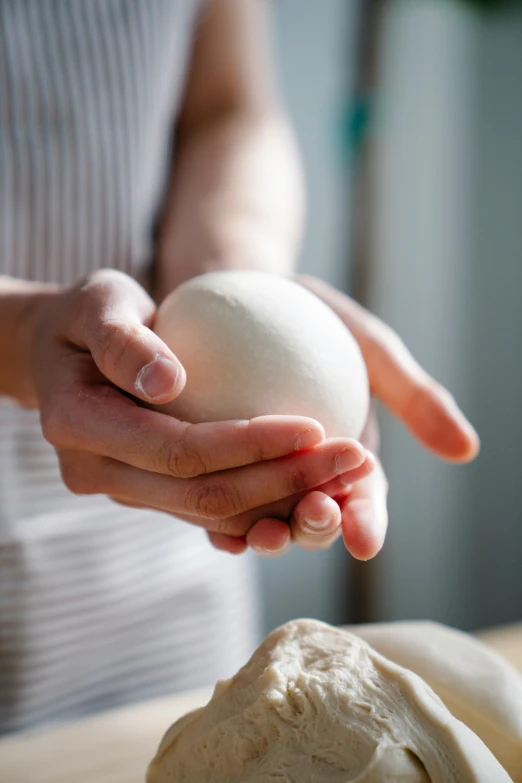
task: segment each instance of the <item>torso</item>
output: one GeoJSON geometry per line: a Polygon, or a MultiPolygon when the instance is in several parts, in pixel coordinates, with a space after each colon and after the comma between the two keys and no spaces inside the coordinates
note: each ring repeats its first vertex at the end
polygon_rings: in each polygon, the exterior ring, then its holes
{"type": "MultiPolygon", "coordinates": [[[[202,531],[158,513],[122,509],[103,497],[74,497],[63,487],[55,453],[42,437],[36,412],[26,411],[0,397],[0,732],[14,730],[180,689],[210,683],[240,666],[257,641],[252,568],[250,560],[228,558],[212,550],[202,531]]],[[[153,261],[153,228],[165,183],[173,132],[200,2],[191,0],[0,0],[0,273],[34,280],[73,283],[102,267],[117,268],[141,279],[153,261]]]]}

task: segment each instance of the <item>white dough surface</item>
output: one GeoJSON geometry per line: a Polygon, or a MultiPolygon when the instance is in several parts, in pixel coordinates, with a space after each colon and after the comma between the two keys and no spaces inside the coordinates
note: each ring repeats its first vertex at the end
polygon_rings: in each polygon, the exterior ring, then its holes
{"type": "Polygon", "coordinates": [[[241,270],[208,273],[192,279],[175,289],[159,308],[154,328],[156,332],[179,358],[187,372],[187,385],[179,397],[161,410],[188,422],[199,422],[250,418],[271,414],[303,415],[318,420],[324,427],[328,436],[359,438],[366,422],[369,406],[369,387],[365,364],[356,341],[337,315],[314,294],[293,281],[263,272],[241,270]]]}
{"type": "Polygon", "coordinates": [[[516,669],[494,650],[468,634],[435,622],[412,621],[355,626],[350,630],[360,636],[386,658],[418,674],[438,695],[453,715],[467,725],[488,747],[516,783],[522,783],[522,676],[516,669]]]}
{"type": "Polygon", "coordinates": [[[294,620],[271,633],[246,665],[231,680],[218,683],[209,704],[177,721],[167,732],[149,769],[147,783],[184,783],[202,781],[213,783],[412,783],[507,783],[511,779],[478,736],[452,715],[432,689],[416,674],[384,658],[357,635],[311,620],[294,620]]]}

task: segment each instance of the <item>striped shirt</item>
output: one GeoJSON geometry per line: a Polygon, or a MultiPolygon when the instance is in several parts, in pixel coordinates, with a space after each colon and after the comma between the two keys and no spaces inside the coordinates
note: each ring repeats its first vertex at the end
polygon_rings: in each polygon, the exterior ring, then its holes
{"type": "MultiPolygon", "coordinates": [[[[102,497],[75,497],[63,486],[54,449],[42,438],[37,412],[24,410],[0,397],[0,732],[20,730],[45,722],[55,722],[135,700],[204,685],[229,674],[245,661],[257,641],[254,574],[250,557],[233,558],[211,549],[204,532],[163,514],[123,508],[102,497]]],[[[73,283],[100,267],[114,267],[139,278],[148,267],[153,253],[151,235],[165,182],[173,129],[200,7],[198,0],[0,0],[0,273],[31,280],[73,283]]]]}

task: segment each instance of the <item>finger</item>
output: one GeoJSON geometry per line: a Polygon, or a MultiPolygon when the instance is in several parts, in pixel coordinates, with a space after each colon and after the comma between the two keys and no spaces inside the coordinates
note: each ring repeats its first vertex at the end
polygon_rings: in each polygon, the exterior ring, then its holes
{"type": "Polygon", "coordinates": [[[155,312],[154,303],[140,286],[128,276],[115,271],[104,270],[93,276],[76,294],[72,301],[74,315],[67,323],[65,337],[77,345],[90,352],[101,373],[118,387],[146,402],[163,403],[173,400],[182,390],[186,381],[185,371],[178,359],[166,345],[150,328],[155,312]]]}
{"type": "MultiPolygon", "coordinates": [[[[293,539],[294,535],[288,526],[292,523],[300,525],[302,516],[314,518],[314,496],[334,498],[339,502],[332,500],[333,506],[324,503],[320,508],[327,511],[327,527],[333,510],[335,516],[339,515],[339,523],[331,540],[320,541],[318,537],[314,537],[315,543],[310,539],[310,545],[298,543],[307,549],[328,548],[341,534],[340,525],[341,517],[338,503],[346,497],[353,489],[354,484],[370,474],[376,464],[376,458],[369,451],[365,462],[358,468],[330,481],[310,493],[303,492],[276,502],[252,510],[223,522],[223,530],[227,527],[231,530],[250,528],[248,535],[248,544],[261,554],[285,548],[287,535],[285,530],[278,526],[274,527],[274,521],[283,522],[293,539]],[[282,541],[277,539],[281,530],[285,534],[282,541]]],[[[238,543],[247,540],[231,535],[209,533],[209,538],[217,548],[234,553],[244,551],[244,547],[238,543]]],[[[198,524],[198,520],[189,516],[183,516],[188,521],[198,524]]],[[[326,530],[326,536],[331,531],[326,530]]],[[[320,519],[320,514],[315,518],[320,519]]]]}
{"type": "Polygon", "coordinates": [[[235,555],[244,553],[248,547],[245,537],[236,537],[220,533],[207,532],[207,534],[209,539],[213,546],[219,550],[235,555]]]}
{"type": "Polygon", "coordinates": [[[277,557],[287,552],[291,545],[291,539],[289,527],[286,522],[276,518],[262,518],[254,525],[246,535],[246,539],[248,546],[254,550],[258,554],[265,557],[277,557]]]}
{"type": "MultiPolygon", "coordinates": [[[[232,533],[239,530],[246,532],[250,530],[259,522],[264,519],[284,521],[288,525],[292,513],[294,508],[301,499],[306,496],[307,490],[277,501],[260,506],[229,518],[221,522],[220,528],[223,532],[232,533]]],[[[186,514],[183,518],[196,524],[200,524],[196,518],[186,514]]]]}
{"type": "MultiPolygon", "coordinates": [[[[259,520],[266,518],[284,520],[289,524],[295,508],[310,492],[304,491],[275,502],[258,507],[223,521],[223,530],[228,525],[230,530],[242,529],[247,530],[252,528],[259,520]]],[[[328,495],[336,500],[342,498],[352,490],[354,484],[366,476],[373,470],[377,460],[369,451],[365,460],[361,466],[317,487],[312,490],[328,495]]],[[[197,524],[197,520],[187,515],[182,518],[197,524]]]]}
{"type": "Polygon", "coordinates": [[[251,420],[195,424],[189,424],[140,406],[104,383],[88,356],[71,352],[67,361],[62,363],[60,374],[60,387],[47,390],[42,406],[41,422],[45,437],[57,448],[86,451],[127,463],[135,467],[181,478],[187,478],[273,459],[311,448],[324,440],[323,427],[313,420],[302,417],[280,416],[259,417],[251,420]]]}
{"type": "Polygon", "coordinates": [[[370,474],[375,469],[376,463],[376,459],[371,452],[366,452],[366,456],[364,462],[359,466],[353,470],[345,473],[320,486],[316,487],[316,490],[332,498],[336,498],[339,495],[343,494],[355,484],[370,474]]]}
{"type": "Polygon", "coordinates": [[[380,435],[378,419],[376,413],[376,407],[375,400],[372,400],[370,406],[368,417],[365,427],[360,437],[360,441],[364,447],[375,454],[379,454],[380,450],[380,435]]]}
{"type": "Polygon", "coordinates": [[[479,439],[477,433],[461,411],[450,393],[433,379],[417,362],[396,333],[379,319],[359,305],[325,283],[309,278],[302,278],[303,283],[329,304],[349,328],[360,346],[368,371],[372,391],[406,426],[418,440],[441,457],[455,462],[465,462],[474,458],[479,450],[479,439]]]}
{"type": "Polygon", "coordinates": [[[350,493],[344,498],[339,500],[342,519],[342,531],[345,544],[348,550],[356,559],[363,560],[371,559],[380,551],[384,542],[388,523],[387,502],[388,485],[381,465],[378,461],[375,468],[371,474],[354,485],[350,493]]]}
{"type": "Polygon", "coordinates": [[[479,452],[479,437],[460,409],[451,394],[426,373],[414,359],[400,339],[386,327],[381,332],[368,337],[364,353],[373,390],[391,412],[395,414],[421,443],[441,457],[451,461],[464,462],[472,460],[479,452]]]}
{"type": "Polygon", "coordinates": [[[341,512],[337,502],[323,493],[315,491],[310,493],[298,504],[294,510],[291,522],[291,530],[292,540],[303,549],[311,550],[328,549],[341,534],[341,512]]]}
{"type": "Polygon", "coordinates": [[[71,491],[81,494],[103,494],[138,503],[170,513],[191,515],[209,530],[243,536],[250,527],[249,523],[238,524],[236,529],[231,529],[230,518],[249,510],[290,496],[322,483],[333,475],[345,472],[347,468],[361,460],[361,447],[356,442],[340,439],[330,439],[312,450],[294,455],[196,478],[180,479],[141,470],[114,460],[90,455],[61,452],[62,478],[71,491]]]}
{"type": "Polygon", "coordinates": [[[144,505],[137,502],[127,501],[126,499],[113,496],[109,496],[112,501],[119,505],[130,508],[141,509],[147,509],[148,507],[144,505]]]}

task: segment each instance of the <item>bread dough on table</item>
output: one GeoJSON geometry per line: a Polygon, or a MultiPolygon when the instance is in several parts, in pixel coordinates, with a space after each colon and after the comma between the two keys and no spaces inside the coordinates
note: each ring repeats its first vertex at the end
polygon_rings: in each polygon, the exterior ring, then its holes
{"type": "Polygon", "coordinates": [[[244,668],[231,680],[219,682],[208,705],[183,717],[168,730],[149,768],[147,783],[193,783],[200,780],[221,783],[347,783],[503,783],[512,780],[479,737],[452,715],[435,693],[418,675],[384,658],[358,636],[312,620],[296,620],[271,633],[244,668]]]}
{"type": "MultiPolygon", "coordinates": [[[[188,693],[124,707],[58,727],[47,727],[31,733],[0,738],[0,781],[8,783],[144,783],[146,767],[157,747],[159,740],[169,723],[208,702],[212,694],[210,690],[200,693],[188,693]]],[[[443,650],[443,666],[452,668],[454,657],[465,662],[468,657],[463,647],[446,647],[447,628],[429,623],[398,623],[385,626],[371,626],[353,627],[355,631],[377,629],[385,630],[387,638],[394,634],[396,651],[401,635],[396,631],[415,632],[417,637],[404,642],[405,649],[417,648],[424,643],[426,627],[432,627],[433,635],[427,646],[429,656],[436,650],[443,650]]],[[[522,672],[522,626],[512,626],[480,633],[480,637],[504,655],[506,649],[522,672]]],[[[511,713],[510,700],[505,701],[505,694],[518,687],[522,674],[510,672],[513,687],[508,683],[507,691],[500,691],[492,685],[493,700],[503,725],[508,725],[507,735],[513,737],[512,718],[516,721],[522,709],[511,713]]],[[[515,759],[516,767],[509,772],[516,783],[522,783],[522,764],[515,759]]],[[[460,694],[458,683],[448,689],[456,701],[469,698],[460,694]]],[[[414,668],[415,662],[410,655],[407,668],[414,668]]],[[[397,654],[389,645],[387,654],[391,657],[397,654]]],[[[389,774],[383,772],[382,781],[390,782],[389,774]]],[[[489,647],[481,644],[479,648],[489,655],[489,647]]],[[[440,686],[431,678],[431,684],[436,691],[440,686]]],[[[465,639],[473,644],[473,639],[464,634],[465,639]]],[[[373,636],[376,648],[381,644],[373,636]]],[[[495,656],[500,661],[502,666],[503,658],[495,656]]],[[[388,760],[394,759],[389,753],[388,760]]]]}
{"type": "Polygon", "coordinates": [[[516,783],[522,783],[522,675],[499,654],[468,634],[434,622],[411,621],[353,626],[350,630],[360,636],[385,657],[416,673],[434,690],[454,716],[464,723],[481,738],[516,783]]]}

